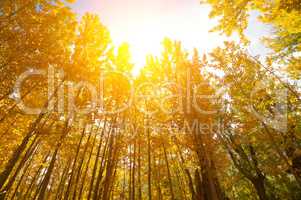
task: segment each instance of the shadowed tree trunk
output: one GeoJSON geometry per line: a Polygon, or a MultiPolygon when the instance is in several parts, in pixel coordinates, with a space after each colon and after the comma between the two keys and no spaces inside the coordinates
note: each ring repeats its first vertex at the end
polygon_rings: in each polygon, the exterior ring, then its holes
{"type": "Polygon", "coordinates": [[[149,127],[149,122],[147,122],[147,128],[146,126],[147,132],[147,145],[148,149],[147,147],[148,163],[148,199],[150,200],[152,199],[152,195],[151,180],[152,173],[151,160],[151,144],[150,131],[148,125],[149,127]]]}
{"type": "Polygon", "coordinates": [[[166,165],[168,178],[169,186],[171,197],[172,200],[175,200],[174,192],[173,189],[171,175],[169,163],[166,150],[164,143],[162,143],[163,150],[165,162],[166,165]]]}

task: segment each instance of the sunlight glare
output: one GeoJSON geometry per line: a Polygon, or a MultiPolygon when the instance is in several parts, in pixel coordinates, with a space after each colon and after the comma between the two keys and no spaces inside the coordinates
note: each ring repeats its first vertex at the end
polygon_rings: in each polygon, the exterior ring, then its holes
{"type": "Polygon", "coordinates": [[[88,11],[98,14],[103,22],[109,29],[115,46],[117,47],[124,42],[129,43],[132,56],[132,60],[135,65],[133,74],[137,74],[141,68],[145,65],[145,57],[150,54],[157,56],[161,56],[162,47],[161,43],[166,36],[173,40],[177,40],[181,41],[183,47],[187,50],[191,51],[196,47],[202,54],[221,44],[225,38],[216,33],[208,33],[215,26],[216,21],[207,18],[210,11],[209,5],[200,5],[199,0],[194,0],[178,1],[174,0],[162,1],[157,0],[149,1],[127,0],[123,1],[115,0],[91,0],[89,7],[80,9],[79,12],[88,11]]]}

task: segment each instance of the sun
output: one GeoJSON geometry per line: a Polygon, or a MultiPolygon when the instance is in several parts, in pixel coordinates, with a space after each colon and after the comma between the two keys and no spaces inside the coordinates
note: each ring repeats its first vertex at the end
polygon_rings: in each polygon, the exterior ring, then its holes
{"type": "Polygon", "coordinates": [[[157,56],[161,56],[162,47],[161,43],[165,37],[175,40],[181,41],[182,45],[186,50],[191,51],[196,47],[200,53],[209,51],[213,48],[221,44],[225,38],[216,33],[208,33],[214,27],[216,23],[208,18],[210,7],[207,5],[200,5],[198,0],[178,1],[173,1],[173,3],[157,0],[151,1],[129,0],[123,3],[123,1],[113,2],[113,0],[107,1],[91,0],[87,7],[83,9],[83,4],[77,3],[80,5],[78,9],[75,7],[78,13],[83,13],[87,11],[98,14],[101,20],[110,32],[113,43],[117,47],[124,42],[129,43],[132,57],[132,61],[135,66],[133,74],[137,74],[141,68],[145,65],[146,56],[150,54],[157,56]]]}
{"type": "Polygon", "coordinates": [[[153,29],[154,26],[152,26],[149,24],[145,24],[145,26],[140,26],[140,28],[138,29],[128,29],[128,31],[121,31],[121,30],[112,34],[112,38],[122,38],[125,40],[119,39],[114,42],[116,46],[120,45],[122,42],[126,42],[130,45],[131,57],[133,63],[134,63],[135,67],[133,73],[137,74],[142,67],[144,67],[147,54],[148,55],[160,56],[162,48],[162,47],[161,43],[165,35],[161,32],[163,28],[159,25],[161,31],[159,31],[155,32],[153,29]],[[135,32],[137,34],[132,34],[135,32]]]}

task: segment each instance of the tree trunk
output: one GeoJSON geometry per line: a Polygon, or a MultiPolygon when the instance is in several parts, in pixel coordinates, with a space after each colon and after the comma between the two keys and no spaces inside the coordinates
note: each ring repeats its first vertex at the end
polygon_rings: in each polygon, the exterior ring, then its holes
{"type": "MultiPolygon", "coordinates": [[[[111,163],[111,156],[110,158],[112,147],[113,147],[112,145],[113,139],[113,135],[110,134],[112,129],[113,124],[112,126],[111,124],[110,129],[108,133],[107,138],[107,139],[104,146],[102,153],[100,165],[98,170],[98,174],[96,180],[96,184],[94,190],[93,200],[97,200],[99,196],[102,196],[98,193],[100,193],[100,186],[103,175],[103,172],[107,164],[108,165],[110,161],[111,163]],[[107,159],[106,160],[106,155],[107,157],[107,159]],[[107,154],[108,154],[109,154],[108,157],[107,154]],[[108,153],[106,152],[109,151],[108,153]]],[[[106,173],[108,173],[107,170],[106,173]]]]}
{"type": "Polygon", "coordinates": [[[94,165],[91,179],[90,183],[88,196],[88,200],[90,200],[93,190],[94,182],[98,166],[98,159],[100,155],[101,148],[102,142],[106,127],[107,123],[107,121],[105,118],[104,126],[101,133],[101,137],[99,143],[97,151],[97,155],[96,156],[94,165]]]}
{"type": "Polygon", "coordinates": [[[28,195],[30,195],[32,191],[31,191],[33,186],[41,172],[43,168],[43,163],[45,163],[50,155],[50,151],[45,157],[42,162],[42,163],[39,167],[31,182],[24,195],[25,196],[22,198],[26,200],[28,195]]]}
{"type": "Polygon", "coordinates": [[[172,200],[175,200],[175,198],[173,190],[171,175],[169,164],[169,163],[166,150],[164,143],[162,143],[163,150],[164,154],[165,162],[167,170],[168,176],[169,186],[171,197],[172,200]]]}
{"type": "Polygon", "coordinates": [[[198,200],[196,197],[196,193],[193,185],[193,181],[190,173],[188,169],[185,169],[186,174],[188,178],[188,182],[191,195],[191,199],[194,200],[198,200]]]}
{"type": "Polygon", "coordinates": [[[44,199],[46,192],[48,184],[49,184],[50,178],[52,174],[53,168],[54,170],[55,163],[57,156],[57,154],[60,146],[59,144],[56,148],[51,160],[50,164],[48,168],[44,178],[42,182],[40,193],[39,192],[38,200],[44,200],[44,199]]]}
{"type": "Polygon", "coordinates": [[[66,190],[64,199],[68,200],[69,198],[71,186],[72,186],[73,178],[75,171],[76,166],[79,153],[82,142],[85,134],[86,126],[86,124],[82,131],[79,143],[78,143],[75,156],[72,166],[70,178],[68,183],[67,190],[66,190]]]}
{"type": "Polygon", "coordinates": [[[148,199],[150,200],[152,199],[152,195],[151,180],[152,173],[151,160],[151,148],[150,133],[149,126],[148,128],[149,123],[147,123],[147,142],[148,150],[147,148],[148,154],[148,199]]]}
{"type": "Polygon", "coordinates": [[[252,181],[253,184],[255,188],[257,193],[260,200],[267,200],[269,199],[266,193],[266,191],[264,181],[264,177],[259,177],[253,180],[252,181]]]}
{"type": "Polygon", "coordinates": [[[138,134],[138,200],[142,200],[142,190],[141,185],[142,187],[141,182],[141,146],[140,131],[138,134]]]}
{"type": "Polygon", "coordinates": [[[92,144],[92,147],[90,151],[86,166],[84,172],[83,177],[82,179],[80,188],[79,193],[78,199],[80,200],[82,199],[82,195],[83,189],[85,185],[85,182],[87,174],[89,167],[89,166],[92,156],[93,151],[95,146],[97,134],[98,133],[98,129],[95,133],[92,144]]]}
{"type": "Polygon", "coordinates": [[[136,139],[134,139],[134,152],[133,156],[132,171],[132,198],[130,199],[134,200],[135,198],[135,173],[136,169],[135,171],[136,165],[135,166],[136,160],[136,139]]]}
{"type": "MultiPolygon", "coordinates": [[[[80,178],[83,165],[85,158],[85,156],[87,152],[88,147],[92,134],[93,130],[89,131],[89,135],[87,140],[85,146],[81,160],[79,165],[78,170],[76,177],[75,182],[74,190],[72,198],[74,200],[76,199],[77,189],[78,183],[79,185],[79,180],[80,178]]],[[[97,129],[96,132],[98,131],[97,129]]]]}
{"type": "MultiPolygon", "coordinates": [[[[13,169],[15,165],[19,159],[21,155],[26,148],[31,138],[34,134],[37,129],[38,124],[39,124],[45,115],[45,112],[41,112],[38,116],[36,120],[34,121],[26,135],[23,139],[20,145],[14,151],[12,156],[9,160],[5,167],[3,172],[1,172],[0,177],[0,188],[1,190],[6,181],[13,169]]],[[[59,88],[64,82],[63,80],[60,84],[49,98],[45,104],[44,107],[47,107],[49,103],[50,102],[57,92],[59,88]]],[[[1,198],[1,193],[0,195],[0,200],[1,198]]]]}

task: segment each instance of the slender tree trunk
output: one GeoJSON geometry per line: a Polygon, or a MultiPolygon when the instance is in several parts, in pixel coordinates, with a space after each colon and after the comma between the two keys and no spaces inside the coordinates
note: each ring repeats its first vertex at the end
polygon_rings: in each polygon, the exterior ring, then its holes
{"type": "Polygon", "coordinates": [[[151,180],[152,173],[151,160],[151,146],[150,135],[150,131],[148,125],[149,127],[149,123],[147,123],[147,145],[148,149],[147,147],[148,154],[147,152],[148,156],[148,199],[150,200],[152,199],[152,195],[151,180]]]}
{"type": "Polygon", "coordinates": [[[219,200],[223,199],[223,196],[221,192],[220,185],[216,177],[216,172],[214,169],[213,161],[211,160],[210,153],[204,147],[202,135],[195,131],[193,131],[193,135],[195,142],[196,153],[197,153],[200,165],[200,167],[202,170],[201,174],[200,174],[202,178],[202,183],[204,190],[204,195],[209,197],[208,198],[211,200],[219,200]]]}
{"type": "Polygon", "coordinates": [[[264,182],[264,177],[259,177],[255,179],[254,179],[251,181],[253,184],[255,188],[257,193],[260,200],[267,200],[269,199],[266,193],[266,188],[264,182]]]}
{"type": "Polygon", "coordinates": [[[162,143],[162,144],[164,155],[165,162],[167,170],[168,176],[169,186],[171,197],[172,200],[175,200],[174,192],[173,189],[171,175],[169,163],[166,150],[164,143],[162,143]]]}
{"type": "Polygon", "coordinates": [[[153,178],[155,189],[156,187],[157,193],[158,200],[160,200],[164,199],[163,196],[160,182],[161,176],[161,172],[160,168],[156,168],[156,158],[155,153],[152,154],[153,164],[154,162],[153,167],[154,170],[152,171],[154,172],[153,174],[154,180],[153,178]]]}
{"type": "Polygon", "coordinates": [[[198,200],[196,196],[196,193],[194,187],[192,178],[190,173],[188,169],[185,169],[186,174],[188,178],[188,182],[191,195],[191,199],[194,200],[198,200]]]}
{"type": "MultiPolygon", "coordinates": [[[[106,173],[104,183],[103,185],[104,187],[101,200],[109,200],[109,190],[112,183],[111,179],[112,179],[114,167],[115,167],[115,163],[117,147],[114,148],[115,144],[114,146],[115,140],[114,133],[112,133],[109,144],[110,144],[108,148],[109,148],[107,165],[106,166],[106,173]]],[[[97,200],[96,198],[95,200],[97,200]]]]}
{"type": "Polygon", "coordinates": [[[175,166],[175,175],[177,179],[177,183],[176,185],[178,186],[178,190],[180,195],[180,199],[188,200],[187,199],[186,190],[185,185],[186,187],[185,180],[186,180],[184,176],[184,181],[181,176],[183,172],[185,176],[185,172],[181,170],[184,168],[181,166],[180,166],[181,164],[178,159],[178,154],[176,158],[175,156],[175,158],[171,156],[171,159],[173,163],[173,166],[175,166]]]}
{"type": "Polygon", "coordinates": [[[135,200],[135,183],[136,185],[135,181],[136,165],[136,137],[134,140],[134,152],[133,156],[132,171],[132,200],[135,200]]]}
{"type": "MultiPolygon", "coordinates": [[[[111,133],[112,127],[114,125],[111,125],[107,135],[107,139],[102,152],[101,160],[100,165],[98,170],[98,174],[96,179],[96,183],[94,189],[93,200],[97,200],[99,198],[100,194],[100,189],[103,189],[101,188],[100,187],[101,181],[103,177],[103,172],[106,166],[107,165],[108,165],[111,160],[110,156],[110,152],[112,149],[112,145],[111,143],[113,139],[113,136],[109,133],[111,133]],[[109,152],[109,156],[106,158],[106,157],[109,152]]],[[[108,171],[105,172],[108,173],[108,171]]]]}
{"type": "MultiPolygon", "coordinates": [[[[82,195],[86,180],[86,178],[88,171],[90,163],[90,161],[92,157],[93,151],[96,143],[96,139],[98,132],[99,131],[96,131],[93,139],[92,146],[92,147],[90,151],[86,166],[84,172],[83,177],[82,179],[80,188],[79,193],[78,200],[81,200],[82,199],[82,195]]],[[[101,139],[102,141],[102,138],[101,139]]]]}
{"type": "Polygon", "coordinates": [[[68,160],[67,164],[62,173],[60,181],[57,189],[56,192],[55,200],[60,199],[61,199],[64,191],[65,182],[68,176],[69,171],[71,167],[71,160],[73,159],[69,159],[69,162],[68,160]]]}
{"type": "Polygon", "coordinates": [[[28,195],[30,195],[32,191],[31,191],[33,186],[36,182],[36,179],[37,181],[39,175],[43,168],[43,164],[46,162],[50,155],[50,153],[48,153],[45,157],[42,163],[39,167],[31,182],[24,195],[23,199],[26,200],[28,195]]]}
{"type": "Polygon", "coordinates": [[[47,187],[49,183],[52,173],[53,169],[54,169],[55,163],[57,156],[57,154],[60,146],[59,144],[56,148],[54,153],[53,154],[51,161],[44,178],[41,185],[41,189],[38,197],[38,200],[44,200],[44,198],[46,193],[47,187]]]}
{"type": "Polygon", "coordinates": [[[36,137],[28,149],[23,158],[18,165],[14,173],[8,181],[7,185],[4,187],[3,191],[5,194],[10,190],[14,183],[19,173],[24,165],[32,155],[36,149],[39,143],[40,142],[35,142],[37,141],[37,137],[36,137]]]}
{"type": "MultiPolygon", "coordinates": [[[[15,189],[12,195],[11,199],[14,199],[15,196],[18,192],[20,186],[26,174],[27,176],[28,172],[27,174],[28,170],[32,163],[33,157],[32,155],[30,159],[28,162],[28,163],[25,167],[21,176],[15,189]]],[[[36,149],[39,147],[35,148],[35,152],[36,150],[36,149]]]]}
{"type": "Polygon", "coordinates": [[[40,192],[42,187],[43,181],[47,172],[47,170],[45,170],[41,175],[41,180],[36,186],[36,187],[33,199],[36,199],[38,197],[39,193],[40,192]]]}
{"type": "Polygon", "coordinates": [[[52,174],[52,172],[55,166],[55,164],[57,157],[58,152],[64,140],[67,136],[71,129],[71,125],[72,125],[70,122],[71,116],[70,116],[66,119],[65,123],[61,136],[53,154],[52,158],[46,173],[41,185],[40,194],[39,192],[38,200],[44,200],[47,188],[48,185],[52,174]]]}
{"type": "MultiPolygon", "coordinates": [[[[46,112],[41,112],[38,116],[36,120],[34,121],[26,135],[23,139],[21,143],[16,149],[6,165],[3,171],[0,175],[0,189],[2,188],[13,169],[15,165],[19,159],[21,155],[26,148],[32,136],[33,136],[37,129],[37,127],[40,123],[44,116],[45,116],[46,112]]],[[[44,106],[45,107],[47,107],[49,103],[55,95],[57,92],[59,88],[64,82],[63,80],[54,92],[46,102],[44,106]]],[[[0,193],[0,197],[1,199],[1,195],[0,193]]]]}
{"type": "Polygon", "coordinates": [[[129,187],[128,198],[130,200],[132,200],[132,151],[131,153],[132,149],[132,145],[130,143],[129,148],[129,170],[128,183],[129,187]]]}
{"type": "Polygon", "coordinates": [[[96,156],[94,165],[91,179],[90,183],[88,196],[88,200],[90,200],[93,190],[94,182],[98,166],[98,159],[100,155],[101,147],[102,143],[102,139],[106,130],[107,121],[105,118],[104,126],[102,130],[101,137],[101,139],[100,139],[97,151],[97,155],[96,156]]]}
{"type": "MultiPolygon", "coordinates": [[[[109,191],[109,195],[108,199],[112,199],[113,200],[114,198],[114,184],[110,184],[112,185],[111,186],[109,190],[110,192],[109,191]]],[[[116,176],[117,172],[117,168],[116,167],[118,166],[115,166],[114,173],[112,181],[114,183],[115,181],[116,176]]],[[[118,187],[118,183],[117,186],[115,187],[118,187]]]]}
{"type": "Polygon", "coordinates": [[[140,131],[138,134],[138,200],[142,200],[142,190],[141,186],[142,188],[141,179],[141,142],[140,131]]]}
{"type": "Polygon", "coordinates": [[[196,197],[195,195],[196,200],[202,200],[209,199],[204,192],[204,185],[201,179],[201,177],[198,169],[196,169],[195,172],[196,193],[196,197]]]}
{"type": "Polygon", "coordinates": [[[75,156],[72,167],[71,172],[70,178],[68,184],[67,189],[65,193],[64,199],[68,200],[69,198],[71,186],[72,186],[73,178],[75,171],[76,166],[79,153],[85,133],[86,128],[86,124],[82,131],[79,143],[78,143],[75,156]]]}
{"type": "MultiPolygon", "coordinates": [[[[0,188],[2,188],[17,162],[22,153],[26,148],[27,145],[30,140],[31,136],[31,134],[28,134],[23,140],[20,146],[19,145],[15,151],[14,151],[13,155],[6,165],[4,170],[0,175],[0,188]]],[[[1,196],[0,198],[1,200],[1,196]]]]}
{"type": "Polygon", "coordinates": [[[124,158],[123,161],[124,162],[123,165],[123,179],[122,190],[120,195],[120,199],[123,200],[125,199],[126,189],[126,175],[127,165],[126,158],[124,158]]]}
{"type": "MultiPolygon", "coordinates": [[[[90,140],[90,139],[92,135],[93,130],[91,130],[90,132],[89,130],[89,135],[85,145],[84,151],[79,165],[78,172],[76,176],[74,190],[72,199],[75,200],[76,198],[77,191],[77,187],[79,183],[79,181],[81,174],[82,169],[85,158],[85,154],[86,155],[90,140]]],[[[98,131],[97,129],[96,132],[98,131]]]]}

